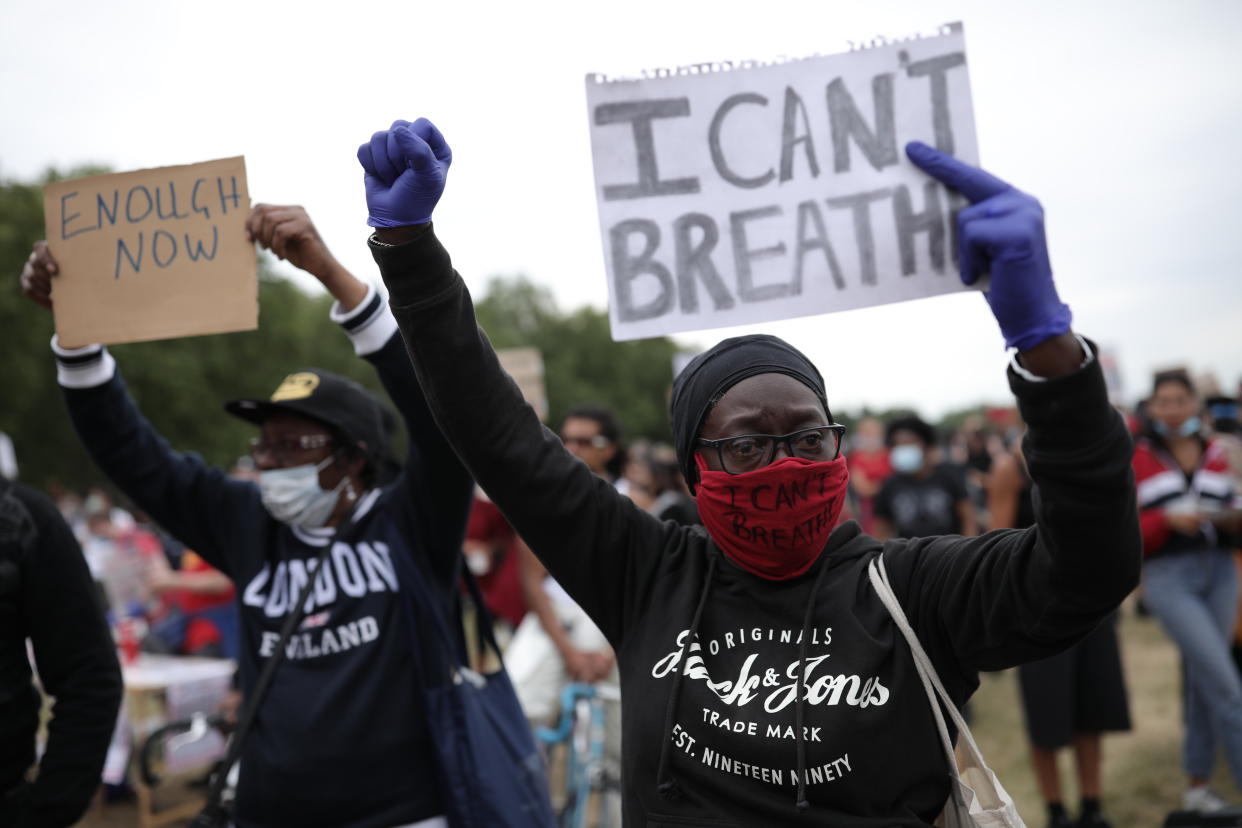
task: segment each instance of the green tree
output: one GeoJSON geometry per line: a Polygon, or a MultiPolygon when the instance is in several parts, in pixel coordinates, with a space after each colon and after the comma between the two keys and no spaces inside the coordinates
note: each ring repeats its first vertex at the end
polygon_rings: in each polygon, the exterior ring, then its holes
{"type": "Polygon", "coordinates": [[[476,309],[480,324],[496,348],[533,347],[540,350],[544,363],[550,424],[558,423],[572,405],[590,402],[608,406],[617,413],[628,438],[641,437],[669,442],[670,438],[667,408],[674,356],[679,348],[665,337],[626,342],[612,341],[607,313],[589,306],[567,313],[559,310],[549,291],[523,276],[493,277],[476,309]]]}

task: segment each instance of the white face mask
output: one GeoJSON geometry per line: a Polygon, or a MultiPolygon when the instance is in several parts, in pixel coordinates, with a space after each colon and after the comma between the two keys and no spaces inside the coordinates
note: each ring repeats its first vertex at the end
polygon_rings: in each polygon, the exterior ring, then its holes
{"type": "Polygon", "coordinates": [[[345,476],[333,490],[324,490],[319,484],[319,472],[335,460],[335,456],[327,458],[319,464],[309,464],[260,472],[258,481],[263,505],[275,519],[291,526],[305,529],[320,528],[326,523],[336,506],[341,492],[349,482],[349,478],[345,476]]]}
{"type": "Polygon", "coordinates": [[[921,447],[913,444],[904,444],[893,447],[890,451],[889,457],[893,470],[904,473],[912,473],[919,470],[923,464],[923,451],[921,447]]]}

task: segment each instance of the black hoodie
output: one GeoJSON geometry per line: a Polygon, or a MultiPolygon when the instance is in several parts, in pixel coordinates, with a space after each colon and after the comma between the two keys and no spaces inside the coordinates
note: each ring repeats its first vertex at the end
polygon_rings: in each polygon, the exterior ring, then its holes
{"type": "Polygon", "coordinates": [[[978,685],[978,670],[1005,667],[1057,653],[1089,632],[1138,582],[1140,548],[1128,433],[1107,398],[1098,362],[1044,383],[1008,375],[1029,430],[1024,451],[1037,491],[1038,526],[970,538],[944,537],[878,542],[849,521],[833,533],[818,563],[800,578],[775,583],[750,575],[724,558],[702,528],[660,523],[589,472],[534,415],[477,327],[469,294],[430,228],[405,245],[371,245],[391,296],[391,304],[436,420],[475,477],[551,572],[607,635],[619,655],[623,700],[623,776],[625,824],[630,826],[821,825],[885,828],[927,825],[939,814],[949,790],[947,770],[928,703],[907,646],[867,580],[867,562],[883,553],[894,589],[952,697],[963,703],[978,685]],[[796,682],[799,662],[806,664],[801,695],[796,682]]]}
{"type": "Polygon", "coordinates": [[[49,498],[26,487],[0,478],[0,827],[47,828],[73,824],[83,815],[97,789],[122,696],[122,679],[114,645],[91,574],[71,530],[49,498]],[[29,640],[44,691],[55,698],[46,746],[35,783],[27,787],[22,783],[35,758],[36,737],[43,699],[34,686],[26,647],[29,640]]]}

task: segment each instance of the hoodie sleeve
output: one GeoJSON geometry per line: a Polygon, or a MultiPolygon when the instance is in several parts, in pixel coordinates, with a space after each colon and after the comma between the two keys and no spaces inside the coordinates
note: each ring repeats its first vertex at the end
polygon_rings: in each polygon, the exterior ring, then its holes
{"type": "Polygon", "coordinates": [[[103,346],[95,345],[70,351],[60,348],[53,339],[60,383],[72,422],[85,448],[102,471],[136,504],[168,532],[231,578],[239,572],[237,556],[259,536],[252,521],[237,518],[252,514],[256,520],[270,520],[262,506],[257,487],[252,483],[230,479],[224,471],[207,465],[197,454],[174,452],[140,412],[126,388],[112,355],[103,346]]]}
{"type": "Polygon", "coordinates": [[[364,299],[347,313],[337,302],[333,305],[330,316],[348,335],[357,353],[373,365],[387,393],[403,419],[408,439],[408,447],[398,496],[418,515],[413,522],[423,534],[430,565],[442,582],[455,583],[473,492],[473,481],[451,446],[437,427],[408,356],[391,310],[373,284],[364,299]]]}
{"type": "Polygon", "coordinates": [[[565,590],[578,601],[615,645],[624,636],[624,608],[635,599],[639,584],[655,570],[664,542],[664,529],[656,519],[642,511],[568,452],[555,434],[543,427],[511,378],[503,370],[485,334],[478,328],[471,299],[463,281],[453,269],[448,255],[429,227],[413,241],[393,246],[371,241],[372,250],[389,291],[392,308],[435,421],[474,477],[565,590]]]}
{"type": "Polygon", "coordinates": [[[952,667],[964,673],[1002,668],[1052,655],[1084,636],[1138,585],[1142,547],[1131,463],[1132,441],[1121,417],[1109,404],[1100,364],[1093,359],[1072,374],[1044,381],[1029,381],[1010,369],[1009,381],[1029,430],[1022,447],[1033,483],[1037,525],[1024,530],[997,530],[976,538],[941,537],[889,542],[885,559],[901,573],[895,585],[914,626],[939,668],[952,667]]]}

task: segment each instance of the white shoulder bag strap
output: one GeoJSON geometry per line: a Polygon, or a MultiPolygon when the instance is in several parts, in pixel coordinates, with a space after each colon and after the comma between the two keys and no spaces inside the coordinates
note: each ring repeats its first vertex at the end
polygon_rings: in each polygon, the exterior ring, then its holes
{"type": "Polygon", "coordinates": [[[1011,799],[986,763],[965,720],[943,686],[935,669],[912,628],[889,582],[882,555],[878,555],[868,564],[868,574],[873,587],[907,642],[932,710],[945,754],[954,781],[952,798],[960,811],[955,817],[948,804],[938,824],[992,826],[999,828],[1026,828],[1011,799]],[[943,701],[943,707],[949,714],[962,738],[967,764],[966,772],[967,779],[963,781],[938,698],[943,701]]]}

